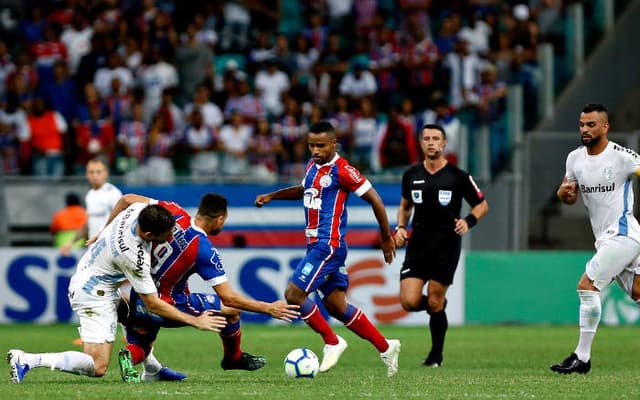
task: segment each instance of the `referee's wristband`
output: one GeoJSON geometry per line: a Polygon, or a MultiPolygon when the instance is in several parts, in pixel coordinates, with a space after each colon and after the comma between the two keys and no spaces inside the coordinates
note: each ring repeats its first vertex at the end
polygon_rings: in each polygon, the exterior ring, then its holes
{"type": "Polygon", "coordinates": [[[395,227],[394,231],[396,232],[400,229],[404,229],[405,230],[407,229],[405,225],[399,225],[395,227]]]}
{"type": "Polygon", "coordinates": [[[464,218],[467,223],[469,229],[470,229],[478,223],[477,219],[474,215],[470,213],[464,218]]]}

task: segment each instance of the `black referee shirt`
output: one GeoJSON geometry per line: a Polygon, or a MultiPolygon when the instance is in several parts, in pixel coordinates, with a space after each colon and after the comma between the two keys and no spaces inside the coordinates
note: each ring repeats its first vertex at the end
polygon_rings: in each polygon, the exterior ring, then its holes
{"type": "Polygon", "coordinates": [[[439,231],[452,233],[455,225],[455,218],[460,218],[463,197],[472,208],[482,202],[484,198],[480,190],[468,173],[450,163],[448,163],[433,175],[429,173],[421,162],[410,167],[404,172],[402,180],[402,197],[412,203],[414,207],[412,226],[414,230],[429,232],[439,231]]]}

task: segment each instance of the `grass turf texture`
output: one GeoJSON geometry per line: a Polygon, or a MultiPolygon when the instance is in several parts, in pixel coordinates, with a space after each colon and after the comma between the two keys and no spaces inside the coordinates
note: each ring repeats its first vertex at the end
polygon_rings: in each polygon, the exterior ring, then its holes
{"type": "MultiPolygon", "coordinates": [[[[389,337],[402,340],[399,374],[394,378],[386,379],[386,369],[373,347],[342,327],[336,329],[350,344],[335,369],[311,379],[292,379],[284,376],[283,357],[294,347],[309,347],[321,357],[322,345],[320,338],[305,326],[263,326],[243,325],[243,351],[266,356],[268,365],[256,372],[224,371],[219,367],[223,351],[218,336],[188,328],[161,330],[155,353],[164,364],[187,374],[189,379],[184,382],[159,382],[128,385],[121,382],[117,364],[117,352],[122,343],[117,341],[108,375],[102,378],[87,378],[41,368],[30,371],[21,386],[8,381],[8,367],[5,362],[5,379],[0,381],[0,391],[2,399],[169,399],[173,398],[228,399],[546,399],[640,399],[640,386],[637,379],[640,373],[640,337],[638,327],[601,327],[596,338],[592,358],[592,371],[586,375],[558,375],[549,371],[549,365],[566,357],[575,347],[579,329],[574,326],[480,326],[452,327],[448,333],[443,367],[438,369],[425,368],[420,365],[427,352],[428,333],[426,328],[382,326],[381,330],[389,337]]],[[[81,348],[70,344],[77,334],[73,325],[0,325],[0,350],[19,348],[32,352],[61,351],[81,348]]]]}

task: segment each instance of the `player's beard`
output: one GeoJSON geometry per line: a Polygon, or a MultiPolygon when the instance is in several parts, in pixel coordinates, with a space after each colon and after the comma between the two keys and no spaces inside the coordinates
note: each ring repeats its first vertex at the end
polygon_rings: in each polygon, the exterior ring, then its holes
{"type": "Polygon", "coordinates": [[[590,148],[594,147],[598,144],[602,137],[595,137],[591,136],[587,139],[586,139],[583,137],[581,137],[581,141],[584,146],[588,148],[590,148]]]}

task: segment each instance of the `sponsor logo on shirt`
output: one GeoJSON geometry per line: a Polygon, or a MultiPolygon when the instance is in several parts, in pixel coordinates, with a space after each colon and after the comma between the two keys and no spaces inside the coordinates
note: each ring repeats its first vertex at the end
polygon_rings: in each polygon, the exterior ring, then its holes
{"type": "Polygon", "coordinates": [[[314,188],[309,188],[304,191],[303,202],[304,207],[316,210],[321,210],[322,203],[322,199],[319,197],[319,193],[318,189],[314,188]]]}
{"type": "Polygon", "coordinates": [[[615,183],[611,183],[610,185],[604,185],[600,184],[593,186],[580,185],[580,189],[583,194],[611,192],[615,190],[615,183]]]}

